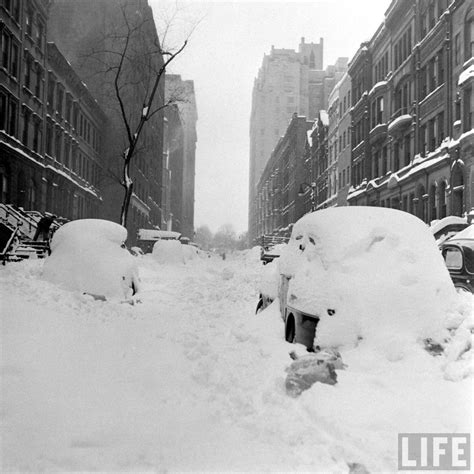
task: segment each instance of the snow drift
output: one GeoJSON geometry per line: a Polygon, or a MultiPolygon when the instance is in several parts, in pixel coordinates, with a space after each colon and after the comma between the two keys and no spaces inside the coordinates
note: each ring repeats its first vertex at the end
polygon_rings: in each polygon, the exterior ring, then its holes
{"type": "Polygon", "coordinates": [[[98,219],[84,219],[70,222],[60,227],[53,237],[51,244],[51,255],[44,261],[43,274],[44,278],[65,288],[108,298],[129,299],[139,288],[138,270],[134,259],[127,250],[121,247],[127,237],[127,230],[118,224],[109,221],[98,219]]]}

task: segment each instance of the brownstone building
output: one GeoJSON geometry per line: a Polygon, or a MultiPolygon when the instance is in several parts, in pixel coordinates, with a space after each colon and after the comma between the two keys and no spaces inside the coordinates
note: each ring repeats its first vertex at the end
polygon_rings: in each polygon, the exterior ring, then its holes
{"type": "Polygon", "coordinates": [[[165,108],[165,114],[168,121],[169,162],[168,167],[170,179],[169,183],[170,189],[170,209],[171,217],[168,221],[172,230],[180,232],[183,236],[193,240],[194,236],[194,210],[195,188],[195,160],[197,137],[196,129],[197,115],[196,101],[193,80],[182,80],[181,75],[171,74],[166,74],[166,102],[171,101],[175,104],[165,108]]]}
{"type": "Polygon", "coordinates": [[[0,79],[0,202],[22,207],[26,210],[48,211],[67,218],[90,217],[98,214],[102,198],[97,186],[101,165],[100,153],[102,129],[105,122],[105,116],[86,87],[80,80],[55,45],[46,42],[47,9],[49,2],[37,0],[26,1],[16,0],[3,1],[0,7],[0,34],[1,56],[0,79]]]}
{"type": "Polygon", "coordinates": [[[470,1],[457,0],[449,3],[443,0],[393,0],[385,15],[384,21],[369,42],[362,44],[348,67],[352,82],[352,187],[347,198],[351,205],[372,205],[396,208],[415,214],[427,223],[448,215],[466,215],[474,205],[473,194],[473,158],[474,134],[472,130],[473,36],[473,7],[470,1]]]}
{"type": "Polygon", "coordinates": [[[305,196],[300,196],[299,191],[302,183],[310,181],[311,177],[310,171],[305,159],[306,153],[307,133],[311,128],[313,123],[309,121],[305,117],[294,114],[285,134],[278,142],[267,164],[259,181],[257,189],[256,239],[265,234],[284,235],[288,234],[293,223],[306,212],[305,196]]]}

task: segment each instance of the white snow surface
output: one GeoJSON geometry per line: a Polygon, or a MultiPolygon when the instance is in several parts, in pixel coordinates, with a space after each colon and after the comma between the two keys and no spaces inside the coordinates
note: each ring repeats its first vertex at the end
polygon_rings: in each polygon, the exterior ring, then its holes
{"type": "Polygon", "coordinates": [[[132,285],[139,291],[139,282],[138,271],[135,260],[126,249],[121,247],[127,237],[127,230],[122,226],[110,221],[98,219],[83,219],[69,222],[60,227],[53,236],[51,244],[51,255],[45,260],[43,275],[46,280],[53,282],[71,290],[103,296],[110,298],[126,299],[132,296],[132,285]]]}
{"type": "Polygon", "coordinates": [[[291,364],[290,351],[304,352],[301,347],[285,343],[283,325],[276,301],[258,316],[254,315],[258,294],[255,287],[263,268],[254,250],[238,254],[228,254],[226,260],[215,258],[198,259],[189,264],[159,264],[151,254],[136,258],[142,279],[141,303],[134,306],[112,301],[97,301],[78,292],[71,292],[42,278],[42,260],[0,265],[1,347],[0,373],[3,393],[0,401],[1,439],[0,471],[40,472],[103,471],[156,472],[209,471],[275,471],[348,472],[350,463],[362,463],[370,472],[397,471],[397,432],[470,432],[472,420],[472,295],[460,294],[448,325],[452,331],[445,355],[433,357],[414,342],[405,357],[392,360],[379,356],[375,344],[362,344],[341,353],[347,369],[338,371],[338,384],[331,386],[317,383],[296,399],[285,394],[285,368],[291,364]]]}
{"type": "Polygon", "coordinates": [[[198,251],[194,246],[182,244],[179,240],[169,239],[171,240],[159,240],[153,245],[152,255],[157,262],[161,264],[177,264],[182,263],[184,264],[195,259],[198,255],[198,251]]]}

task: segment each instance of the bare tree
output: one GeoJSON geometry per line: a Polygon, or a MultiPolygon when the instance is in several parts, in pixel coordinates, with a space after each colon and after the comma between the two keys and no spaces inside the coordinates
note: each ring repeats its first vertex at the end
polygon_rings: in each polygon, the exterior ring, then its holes
{"type": "MultiPolygon", "coordinates": [[[[134,188],[134,183],[131,171],[131,165],[139,152],[142,145],[140,141],[143,131],[152,118],[169,106],[179,102],[178,93],[165,97],[164,88],[165,74],[168,66],[186,47],[188,38],[176,49],[165,49],[156,32],[152,15],[144,15],[140,9],[141,1],[132,2],[123,0],[119,3],[119,16],[110,19],[103,37],[96,41],[96,45],[91,45],[85,59],[96,63],[92,70],[108,81],[108,87],[103,88],[114,98],[117,105],[117,112],[120,117],[125,133],[124,147],[121,153],[120,182],[124,189],[124,194],[120,215],[120,224],[126,227],[129,208],[134,188]]],[[[115,172],[112,167],[107,170],[110,175],[114,176],[115,172]]],[[[165,38],[167,34],[166,29],[161,36],[165,38]]]]}

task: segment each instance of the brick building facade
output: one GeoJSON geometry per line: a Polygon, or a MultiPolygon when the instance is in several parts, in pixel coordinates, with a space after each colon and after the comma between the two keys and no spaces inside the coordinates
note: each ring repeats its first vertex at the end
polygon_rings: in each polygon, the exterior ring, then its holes
{"type": "Polygon", "coordinates": [[[26,1],[12,0],[3,2],[0,8],[0,41],[2,53],[0,71],[0,202],[13,204],[28,210],[48,211],[70,219],[98,215],[101,204],[101,195],[98,189],[98,179],[101,167],[100,153],[102,129],[106,119],[102,111],[56,46],[46,42],[48,2],[37,0],[26,1]]]}
{"type": "Polygon", "coordinates": [[[371,205],[397,208],[415,214],[427,223],[448,215],[465,215],[473,206],[473,157],[474,135],[472,128],[473,7],[470,2],[459,0],[453,2],[420,0],[393,0],[385,15],[385,19],[369,43],[363,43],[348,67],[352,82],[352,186],[347,201],[352,205],[371,205]]]}
{"type": "Polygon", "coordinates": [[[307,132],[311,129],[313,122],[309,121],[304,117],[294,114],[285,134],[278,142],[265,168],[257,186],[256,219],[256,230],[254,240],[268,233],[284,235],[288,234],[293,223],[306,212],[306,198],[298,194],[301,183],[310,181],[310,171],[305,161],[307,138],[307,132]]]}

